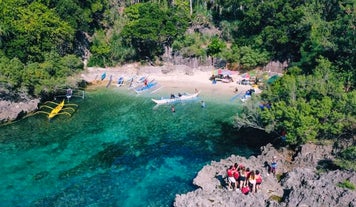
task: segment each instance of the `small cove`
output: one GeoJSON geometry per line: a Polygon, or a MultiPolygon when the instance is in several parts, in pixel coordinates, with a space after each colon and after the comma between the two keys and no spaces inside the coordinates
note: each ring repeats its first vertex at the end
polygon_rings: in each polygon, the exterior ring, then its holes
{"type": "Polygon", "coordinates": [[[156,107],[150,99],[162,96],[168,91],[160,91],[156,94],[144,94],[137,96],[123,88],[101,89],[89,92],[85,100],[72,100],[79,105],[78,111],[70,118],[59,116],[49,123],[44,115],[35,115],[11,125],[0,127],[0,149],[2,162],[0,168],[0,202],[5,206],[172,206],[176,194],[186,193],[196,188],[191,184],[198,171],[206,164],[213,160],[219,160],[233,154],[249,156],[259,151],[237,143],[241,138],[235,129],[226,126],[232,125],[233,117],[239,110],[237,103],[202,96],[196,100],[175,104],[176,112],[172,113],[169,105],[156,107]],[[207,108],[201,108],[199,102],[202,98],[207,103],[207,108]]]}

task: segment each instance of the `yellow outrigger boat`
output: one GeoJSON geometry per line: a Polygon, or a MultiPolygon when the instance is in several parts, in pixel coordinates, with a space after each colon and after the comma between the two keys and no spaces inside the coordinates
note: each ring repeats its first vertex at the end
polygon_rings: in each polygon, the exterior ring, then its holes
{"type": "Polygon", "coordinates": [[[48,114],[48,119],[51,119],[56,116],[62,114],[66,115],[71,116],[75,109],[71,107],[67,107],[69,106],[73,106],[77,107],[77,105],[75,104],[65,104],[65,100],[64,99],[59,103],[53,102],[51,101],[45,102],[45,104],[40,107],[40,109],[44,108],[48,108],[52,110],[49,112],[43,111],[39,111],[35,113],[41,113],[48,114]],[[53,104],[57,106],[53,108],[47,104],[53,104]],[[69,109],[71,112],[71,113],[68,111],[69,109]]]}
{"type": "Polygon", "coordinates": [[[57,115],[58,115],[58,114],[62,109],[64,105],[64,100],[61,100],[63,101],[59,104],[49,113],[48,118],[50,119],[57,115]]]}

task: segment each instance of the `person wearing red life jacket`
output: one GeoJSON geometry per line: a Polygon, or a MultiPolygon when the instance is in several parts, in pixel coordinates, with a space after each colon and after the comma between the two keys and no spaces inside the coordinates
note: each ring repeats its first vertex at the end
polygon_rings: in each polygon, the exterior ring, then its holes
{"type": "Polygon", "coordinates": [[[239,189],[239,181],[238,183],[239,178],[239,174],[238,170],[235,170],[234,174],[233,175],[235,179],[236,183],[236,191],[237,189],[238,187],[239,189]]]}
{"type": "Polygon", "coordinates": [[[234,177],[234,175],[236,171],[236,168],[235,170],[234,166],[231,165],[227,171],[228,183],[228,190],[229,190],[236,190],[236,181],[234,177]],[[232,185],[233,185],[233,189],[232,189],[232,185]]]}
{"type": "Polygon", "coordinates": [[[260,173],[259,170],[257,170],[255,171],[256,185],[256,193],[260,188],[260,186],[262,182],[262,178],[260,173]]]}

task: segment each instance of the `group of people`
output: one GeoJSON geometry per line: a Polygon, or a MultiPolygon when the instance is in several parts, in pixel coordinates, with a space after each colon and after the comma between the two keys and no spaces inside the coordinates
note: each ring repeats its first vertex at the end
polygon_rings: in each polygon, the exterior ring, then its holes
{"type": "Polygon", "coordinates": [[[227,170],[228,188],[229,191],[235,190],[236,191],[240,190],[243,194],[247,194],[250,192],[256,193],[260,187],[262,180],[261,174],[259,170],[249,170],[251,169],[240,164],[240,166],[236,162],[235,164],[230,166],[227,170]]]}
{"type": "MultiPolygon", "coordinates": [[[[262,179],[261,172],[258,170],[252,170],[248,167],[246,167],[240,164],[240,165],[236,163],[235,164],[230,166],[227,170],[227,181],[228,187],[227,187],[229,191],[239,191],[239,190],[244,194],[253,193],[257,193],[262,183],[262,179]]],[[[271,174],[275,175],[276,174],[277,164],[277,160],[275,155],[269,165],[267,162],[265,164],[267,168],[268,173],[267,175],[271,174]]]]}

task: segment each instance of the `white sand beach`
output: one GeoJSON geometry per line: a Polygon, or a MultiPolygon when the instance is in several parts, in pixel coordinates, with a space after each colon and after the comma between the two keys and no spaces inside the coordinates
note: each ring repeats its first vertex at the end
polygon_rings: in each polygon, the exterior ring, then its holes
{"type": "MultiPolygon", "coordinates": [[[[253,87],[249,85],[243,85],[237,84],[237,80],[242,80],[241,74],[237,72],[231,75],[234,81],[229,83],[218,81],[215,85],[209,79],[211,76],[214,69],[213,67],[202,67],[195,69],[180,65],[174,66],[138,66],[138,64],[130,64],[119,67],[111,68],[87,68],[85,72],[80,75],[82,79],[90,83],[95,87],[105,87],[108,83],[111,75],[112,79],[111,87],[117,87],[116,84],[119,77],[123,76],[126,81],[133,76],[138,77],[146,76],[149,81],[154,80],[158,82],[160,88],[159,90],[168,93],[173,93],[184,92],[193,93],[197,89],[201,92],[200,95],[210,97],[228,99],[235,95],[235,89],[237,88],[239,93],[242,92],[244,93],[253,87]],[[106,78],[101,82],[101,75],[106,71],[106,78]]],[[[254,88],[257,94],[261,90],[254,88]]]]}

